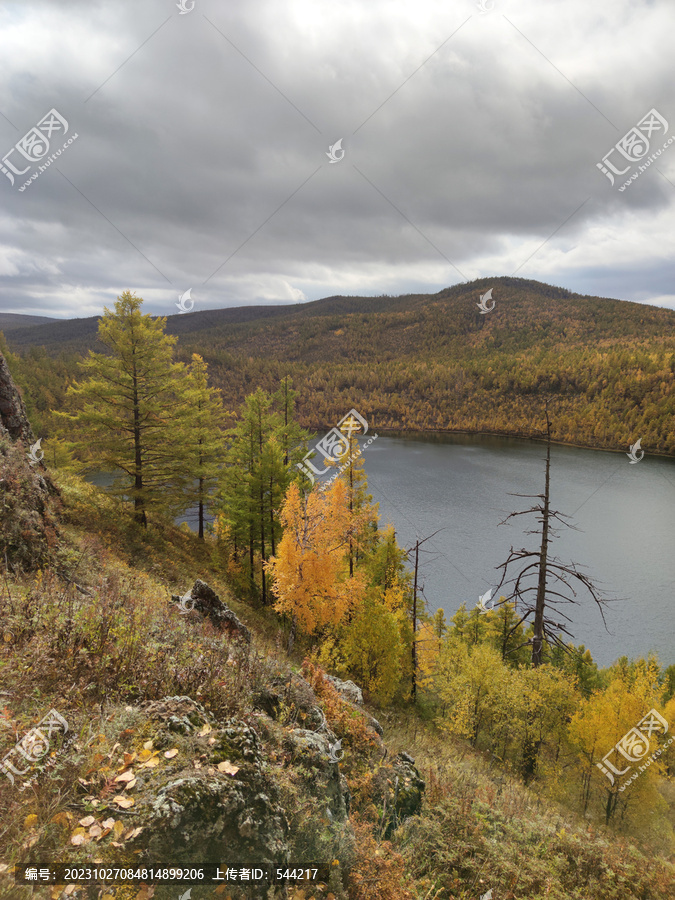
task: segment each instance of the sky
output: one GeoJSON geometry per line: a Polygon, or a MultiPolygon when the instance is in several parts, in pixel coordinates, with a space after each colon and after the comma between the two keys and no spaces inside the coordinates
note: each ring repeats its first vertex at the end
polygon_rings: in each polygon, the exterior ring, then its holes
{"type": "Polygon", "coordinates": [[[0,311],[71,318],[100,314],[125,289],[144,297],[144,311],[159,315],[243,305],[293,303],[336,295],[374,295],[431,292],[473,279],[517,275],[588,294],[675,308],[675,139],[675,111],[671,38],[675,31],[673,0],[407,0],[116,0],[24,0],[0,3],[0,186],[0,311]]]}

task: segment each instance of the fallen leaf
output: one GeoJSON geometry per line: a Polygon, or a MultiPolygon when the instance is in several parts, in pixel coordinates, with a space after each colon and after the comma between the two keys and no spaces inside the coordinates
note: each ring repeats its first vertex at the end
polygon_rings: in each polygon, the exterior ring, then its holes
{"type": "Polygon", "coordinates": [[[87,839],[85,834],[82,830],[80,833],[75,833],[71,836],[70,843],[75,846],[79,846],[86,843],[87,839]]]}
{"type": "Polygon", "coordinates": [[[207,723],[205,723],[202,727],[198,733],[198,736],[204,736],[208,734],[212,731],[212,727],[207,723]]]}
{"type": "Polygon", "coordinates": [[[102,834],[103,830],[100,825],[94,823],[89,829],[89,835],[94,838],[98,837],[102,834]]]}
{"type": "Polygon", "coordinates": [[[99,842],[105,837],[112,832],[112,828],[108,827],[108,828],[103,829],[100,834],[96,837],[97,842],[99,842]]]}
{"type": "Polygon", "coordinates": [[[91,815],[79,820],[79,825],[85,828],[89,827],[91,825],[95,822],[95,817],[91,815]]]}
{"type": "Polygon", "coordinates": [[[208,744],[211,745],[215,744],[217,741],[218,740],[214,737],[210,737],[208,741],[208,744]]]}
{"type": "Polygon", "coordinates": [[[64,889],[64,894],[65,896],[69,896],[73,894],[77,888],[77,886],[75,885],[69,885],[64,889]]]}
{"type": "Polygon", "coordinates": [[[4,873],[9,867],[9,865],[4,863],[1,863],[0,866],[0,874],[4,873]]]}
{"type": "Polygon", "coordinates": [[[25,817],[24,823],[24,827],[28,829],[34,827],[38,820],[38,816],[35,814],[31,814],[25,817]]]}
{"type": "Polygon", "coordinates": [[[239,770],[241,768],[233,765],[230,761],[224,761],[219,763],[217,767],[218,771],[234,776],[239,770]]]}
{"type": "Polygon", "coordinates": [[[133,771],[129,769],[116,777],[114,780],[116,782],[129,782],[134,780],[134,775],[133,771]]]}
{"type": "Polygon", "coordinates": [[[134,751],[133,753],[125,752],[124,755],[124,761],[125,765],[130,765],[136,758],[137,755],[134,751]]]}
{"type": "Polygon", "coordinates": [[[104,828],[113,828],[115,824],[115,822],[114,818],[110,817],[101,823],[104,828]]]}
{"type": "Polygon", "coordinates": [[[178,753],[180,751],[176,748],[172,748],[172,749],[165,751],[164,755],[166,759],[171,759],[175,757],[178,753]]]}
{"type": "Polygon", "coordinates": [[[135,801],[131,798],[127,798],[122,796],[118,796],[113,798],[112,802],[116,803],[120,807],[124,809],[130,808],[131,806],[135,805],[135,801]]]}
{"type": "Polygon", "coordinates": [[[121,843],[115,841],[111,841],[111,846],[113,846],[117,848],[122,848],[124,845],[121,843]]]}
{"type": "Polygon", "coordinates": [[[128,782],[125,787],[126,790],[130,790],[135,786],[137,782],[137,778],[133,778],[132,781],[128,782]]]}
{"type": "Polygon", "coordinates": [[[147,740],[143,745],[144,750],[148,750],[152,749],[153,745],[153,741],[151,740],[147,740]]]}
{"type": "Polygon", "coordinates": [[[160,762],[157,756],[154,756],[141,765],[142,767],[149,768],[154,768],[158,766],[160,762]]]}
{"type": "Polygon", "coordinates": [[[121,821],[116,821],[114,824],[113,829],[114,837],[119,838],[124,831],[125,826],[121,821]]]}
{"type": "Polygon", "coordinates": [[[66,812],[60,812],[55,814],[49,822],[60,825],[63,827],[68,827],[71,817],[66,812]]]}
{"type": "Polygon", "coordinates": [[[143,827],[136,827],[131,832],[126,838],[126,840],[132,840],[136,837],[143,831],[143,827]]]}

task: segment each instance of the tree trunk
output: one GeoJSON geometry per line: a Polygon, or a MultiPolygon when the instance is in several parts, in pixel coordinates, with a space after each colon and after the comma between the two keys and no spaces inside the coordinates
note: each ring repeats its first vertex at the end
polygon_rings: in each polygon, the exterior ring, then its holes
{"type": "Polygon", "coordinates": [[[544,635],[543,630],[546,595],[547,557],[549,538],[550,462],[550,421],[547,408],[546,412],[547,428],[547,450],[545,484],[544,505],[542,527],[542,537],[539,561],[538,583],[535,614],[532,653],[532,665],[537,668],[542,662],[543,639],[544,635]]]}

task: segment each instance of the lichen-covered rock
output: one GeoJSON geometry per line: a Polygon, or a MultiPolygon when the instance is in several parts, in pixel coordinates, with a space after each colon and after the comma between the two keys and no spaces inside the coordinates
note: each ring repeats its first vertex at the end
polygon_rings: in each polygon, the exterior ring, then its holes
{"type": "Polygon", "coordinates": [[[394,757],[390,765],[381,767],[374,780],[373,800],[382,808],[385,826],[384,833],[385,837],[389,837],[393,831],[405,819],[420,812],[425,788],[425,783],[415,765],[414,758],[403,752],[394,757]]]}
{"type": "Polygon", "coordinates": [[[237,719],[215,722],[200,704],[185,696],[166,698],[146,704],[143,709],[156,730],[153,734],[153,752],[159,760],[153,767],[146,767],[142,758],[130,763],[136,781],[133,791],[135,803],[128,820],[135,832],[123,845],[130,859],[141,859],[147,864],[159,865],[169,859],[178,866],[216,860],[254,861],[267,866],[288,865],[290,861],[288,820],[279,800],[278,790],[269,772],[264,749],[254,729],[245,722],[237,719]],[[169,746],[179,752],[167,757],[160,751],[169,746]]]}
{"type": "Polygon", "coordinates": [[[230,636],[242,638],[246,643],[250,643],[251,637],[249,629],[240,621],[236,615],[219,597],[211,587],[201,580],[196,580],[190,591],[182,598],[176,595],[172,595],[171,600],[177,604],[184,600],[191,601],[191,608],[210,620],[213,625],[220,631],[226,631],[230,636]]]}
{"type": "Polygon", "coordinates": [[[361,688],[351,680],[345,681],[333,676],[325,675],[326,680],[334,686],[340,696],[352,703],[363,705],[363,696],[361,688]]]}
{"type": "Polygon", "coordinates": [[[13,441],[21,440],[27,447],[36,441],[28,419],[25,406],[10,372],[3,354],[0,351],[0,434],[7,433],[13,441]]]}
{"type": "Polygon", "coordinates": [[[325,802],[331,818],[335,820],[344,820],[349,815],[350,795],[346,780],[340,773],[338,760],[331,753],[331,749],[336,747],[336,737],[329,731],[321,733],[305,729],[296,728],[288,732],[284,740],[284,748],[291,752],[293,764],[303,770],[306,789],[313,796],[322,798],[325,802]]]}

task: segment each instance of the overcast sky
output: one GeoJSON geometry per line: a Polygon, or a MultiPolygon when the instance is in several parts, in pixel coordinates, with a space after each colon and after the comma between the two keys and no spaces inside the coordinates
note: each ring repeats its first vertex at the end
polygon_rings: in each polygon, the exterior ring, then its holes
{"type": "Polygon", "coordinates": [[[436,290],[475,278],[514,274],[591,294],[675,307],[675,140],[623,192],[617,189],[675,134],[672,37],[675,32],[674,0],[481,0],[429,0],[181,0],[188,11],[181,14],[177,0],[22,0],[0,3],[0,156],[8,175],[0,171],[0,311],[69,317],[97,315],[127,288],[144,297],[146,312],[174,314],[179,296],[190,288],[195,310],[258,303],[288,303],[340,294],[377,295],[436,290]],[[617,173],[614,186],[597,166],[606,155],[617,173]]]}

